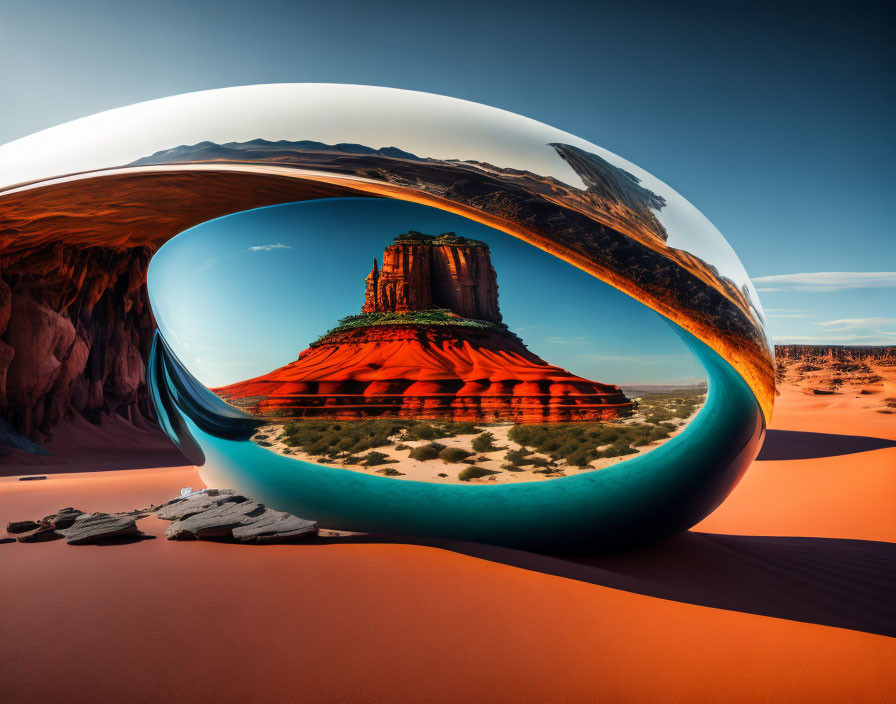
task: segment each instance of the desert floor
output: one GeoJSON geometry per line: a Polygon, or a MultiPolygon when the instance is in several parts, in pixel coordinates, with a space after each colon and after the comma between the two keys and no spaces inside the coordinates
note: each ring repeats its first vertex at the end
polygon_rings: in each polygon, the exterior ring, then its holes
{"type": "MultiPolygon", "coordinates": [[[[866,395],[809,396],[785,386],[764,451],[729,499],[691,532],[637,553],[570,560],[479,545],[340,536],[292,546],[246,546],[209,543],[169,543],[160,537],[166,524],[152,517],[140,523],[153,538],[127,544],[74,547],[60,541],[40,544],[0,543],[0,700],[7,702],[296,702],[871,702],[896,701],[896,510],[896,416],[874,412],[866,395]]],[[[183,486],[203,486],[193,467],[75,473],[69,468],[35,483],[0,477],[0,521],[34,518],[71,504],[84,510],[120,510],[168,500],[183,486]]]]}

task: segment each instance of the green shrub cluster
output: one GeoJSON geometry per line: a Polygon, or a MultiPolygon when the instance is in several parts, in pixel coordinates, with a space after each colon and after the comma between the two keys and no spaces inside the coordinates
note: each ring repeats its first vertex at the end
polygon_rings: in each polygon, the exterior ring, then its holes
{"type": "Polygon", "coordinates": [[[416,422],[407,426],[407,431],[403,436],[403,440],[431,440],[460,435],[476,434],[479,430],[473,423],[463,422],[459,423],[453,422],[447,422],[435,424],[424,422],[416,422]]]}
{"type": "Polygon", "coordinates": [[[439,455],[441,451],[445,449],[444,445],[437,443],[431,443],[412,449],[409,454],[410,458],[419,461],[426,461],[436,459],[439,455]]]}
{"type": "Polygon", "coordinates": [[[312,455],[333,457],[345,454],[353,455],[369,449],[391,445],[389,437],[394,435],[409,423],[401,420],[375,420],[346,421],[342,422],[325,420],[317,421],[300,421],[289,423],[284,426],[282,440],[288,447],[298,447],[312,455]]]}
{"type": "Polygon", "coordinates": [[[455,447],[447,447],[438,452],[438,457],[442,460],[449,463],[458,463],[464,461],[473,454],[463,449],[455,447]]]}
{"type": "MultiPolygon", "coordinates": [[[[527,447],[531,447],[555,460],[564,459],[571,465],[586,466],[595,459],[627,455],[636,453],[635,446],[645,445],[668,437],[674,426],[667,423],[656,425],[609,425],[593,423],[581,424],[515,425],[509,432],[510,439],[527,447]]],[[[532,452],[521,450],[507,453],[506,459],[509,464],[516,466],[531,464],[538,466],[547,466],[535,463],[539,460],[527,457],[532,452]]]]}
{"type": "Polygon", "coordinates": [[[470,466],[462,470],[458,475],[458,479],[461,481],[469,481],[472,479],[478,478],[499,473],[498,471],[474,466],[470,466]]]}
{"type": "Polygon", "coordinates": [[[484,453],[491,452],[502,449],[494,445],[495,437],[491,432],[486,431],[475,437],[472,441],[472,449],[477,452],[484,453]]]}
{"type": "Polygon", "coordinates": [[[649,394],[641,398],[638,405],[638,410],[644,414],[647,422],[656,424],[677,419],[687,419],[693,414],[697,406],[704,402],[705,394],[704,390],[696,390],[692,392],[668,393],[657,393],[649,394]]]}
{"type": "Polygon", "coordinates": [[[371,451],[361,458],[362,462],[365,466],[377,466],[389,463],[394,463],[398,461],[389,458],[389,456],[381,452],[375,451],[371,451]]]}
{"type": "MultiPolygon", "coordinates": [[[[339,457],[346,455],[355,455],[370,449],[392,445],[390,438],[405,430],[402,440],[432,440],[459,435],[470,435],[480,432],[475,424],[466,422],[432,422],[407,419],[372,419],[352,421],[321,420],[296,421],[288,423],[283,427],[282,441],[289,447],[297,447],[315,456],[339,457]]],[[[407,445],[402,442],[396,448],[407,449],[407,445]]]]}

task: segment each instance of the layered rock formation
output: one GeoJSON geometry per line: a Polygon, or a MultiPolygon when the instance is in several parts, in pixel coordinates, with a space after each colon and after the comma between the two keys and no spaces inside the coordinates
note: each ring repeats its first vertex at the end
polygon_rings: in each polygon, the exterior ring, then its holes
{"type": "Polygon", "coordinates": [[[375,266],[366,281],[366,297],[362,315],[344,319],[343,324],[304,350],[295,362],[260,377],[213,390],[229,403],[264,417],[284,419],[323,417],[343,419],[384,416],[424,419],[449,418],[458,421],[509,420],[528,423],[607,420],[628,412],[633,406],[618,387],[588,380],[541,360],[500,322],[496,277],[486,245],[449,234],[434,238],[414,233],[400,237],[386,249],[382,272],[375,266]],[[434,303],[446,308],[434,311],[434,303]]]}
{"type": "Polygon", "coordinates": [[[399,237],[384,250],[382,270],[378,268],[376,259],[366,281],[366,293],[362,313],[391,312],[405,312],[435,308],[445,308],[462,317],[501,323],[496,275],[490,260],[489,248],[483,243],[447,233],[435,238],[413,231],[399,237]]]}
{"type": "Polygon", "coordinates": [[[422,419],[449,418],[458,421],[510,420],[528,423],[607,420],[629,411],[633,406],[618,387],[584,379],[540,359],[516,339],[505,333],[447,326],[379,325],[334,332],[300,354],[297,361],[263,376],[216,390],[227,402],[264,417],[287,419],[317,417],[349,419],[377,416],[392,416],[422,419]]]}

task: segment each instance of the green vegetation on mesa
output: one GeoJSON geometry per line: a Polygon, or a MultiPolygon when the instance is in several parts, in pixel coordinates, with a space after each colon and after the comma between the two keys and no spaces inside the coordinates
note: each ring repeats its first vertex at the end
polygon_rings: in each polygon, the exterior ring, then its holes
{"type": "Polygon", "coordinates": [[[309,346],[313,347],[319,344],[330,335],[350,330],[387,325],[432,326],[445,326],[460,327],[477,330],[487,330],[510,336],[515,336],[505,325],[491,322],[460,317],[448,309],[440,308],[428,309],[401,313],[395,312],[362,313],[341,318],[337,326],[329,330],[309,346]]]}
{"type": "Polygon", "coordinates": [[[393,243],[400,243],[427,244],[437,246],[446,244],[451,245],[459,245],[489,249],[485,242],[457,235],[455,232],[446,232],[437,236],[429,235],[414,230],[410,230],[406,233],[398,235],[394,238],[393,243]]]}

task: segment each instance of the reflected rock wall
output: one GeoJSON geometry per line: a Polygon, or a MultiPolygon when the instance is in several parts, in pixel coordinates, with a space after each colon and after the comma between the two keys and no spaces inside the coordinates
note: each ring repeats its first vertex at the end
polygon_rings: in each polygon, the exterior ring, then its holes
{"type": "Polygon", "coordinates": [[[0,276],[0,413],[17,433],[41,442],[51,436],[54,426],[70,414],[78,414],[96,423],[103,414],[118,414],[140,425],[145,418],[154,418],[145,383],[145,368],[155,326],[145,288],[146,268],[153,251],[150,247],[117,248],[97,247],[80,248],[58,245],[5,258],[0,276]]]}

